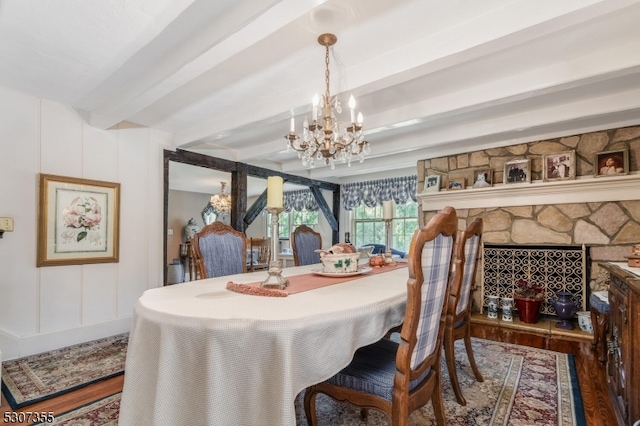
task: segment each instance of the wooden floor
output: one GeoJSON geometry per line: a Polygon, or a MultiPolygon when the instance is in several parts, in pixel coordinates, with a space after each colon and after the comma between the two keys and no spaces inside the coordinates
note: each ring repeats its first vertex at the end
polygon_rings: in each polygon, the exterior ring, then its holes
{"type": "MultiPolygon", "coordinates": [[[[472,332],[475,337],[551,350],[575,355],[576,364],[583,401],[587,426],[609,426],[618,424],[606,387],[605,367],[599,364],[588,340],[584,338],[574,338],[564,335],[553,335],[515,328],[499,327],[490,323],[481,321],[473,323],[472,332]]],[[[61,396],[15,410],[16,413],[39,412],[53,412],[54,416],[122,390],[124,376],[118,376],[61,396]]],[[[0,406],[5,424],[27,424],[6,421],[6,415],[13,412],[3,396],[0,406]]]]}

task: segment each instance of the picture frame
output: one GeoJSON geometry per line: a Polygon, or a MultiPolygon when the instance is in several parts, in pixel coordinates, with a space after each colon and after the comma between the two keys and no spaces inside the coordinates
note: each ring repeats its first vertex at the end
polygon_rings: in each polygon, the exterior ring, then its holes
{"type": "Polygon", "coordinates": [[[440,191],[441,177],[440,175],[430,175],[425,177],[425,179],[423,193],[427,193],[438,192],[440,191]]]}
{"type": "Polygon", "coordinates": [[[466,181],[464,177],[460,177],[462,178],[451,178],[447,179],[447,182],[446,186],[447,190],[460,190],[465,189],[465,185],[466,181]]]}
{"type": "Polygon", "coordinates": [[[473,176],[473,188],[491,187],[493,184],[493,169],[489,168],[484,168],[480,169],[473,170],[474,175],[473,176]]]}
{"type": "Polygon", "coordinates": [[[505,185],[515,184],[530,183],[531,181],[531,159],[515,159],[505,163],[504,172],[504,176],[503,180],[505,185]]]}
{"type": "Polygon", "coordinates": [[[119,259],[119,230],[120,184],[111,182],[43,174],[39,174],[38,203],[37,267],[102,263],[117,263],[119,259]]]}
{"type": "Polygon", "coordinates": [[[543,181],[551,181],[570,180],[576,178],[576,162],[575,151],[566,151],[557,153],[547,154],[543,156],[543,181]]]}
{"type": "Polygon", "coordinates": [[[621,149],[619,150],[615,150],[599,152],[595,154],[594,165],[594,177],[602,177],[628,174],[629,168],[628,149],[621,149]]]}

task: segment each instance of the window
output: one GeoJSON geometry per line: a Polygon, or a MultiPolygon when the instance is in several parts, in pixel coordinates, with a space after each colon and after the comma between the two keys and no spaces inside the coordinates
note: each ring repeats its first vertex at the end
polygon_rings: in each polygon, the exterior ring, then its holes
{"type": "MultiPolygon", "coordinates": [[[[383,215],[382,206],[368,207],[361,205],[358,208],[354,209],[353,244],[357,247],[367,244],[386,244],[385,222],[382,219],[383,215]]],[[[403,205],[395,205],[394,217],[391,223],[391,247],[401,251],[408,252],[412,237],[415,230],[418,229],[418,203],[410,201],[403,205]]]]}
{"type": "MultiPolygon", "coordinates": [[[[318,217],[319,211],[306,211],[308,210],[299,211],[295,211],[288,212],[284,211],[279,214],[279,239],[290,239],[290,236],[297,226],[304,224],[312,228],[318,224],[318,217]]],[[[268,217],[267,235],[271,237],[270,214],[268,217]]]]}

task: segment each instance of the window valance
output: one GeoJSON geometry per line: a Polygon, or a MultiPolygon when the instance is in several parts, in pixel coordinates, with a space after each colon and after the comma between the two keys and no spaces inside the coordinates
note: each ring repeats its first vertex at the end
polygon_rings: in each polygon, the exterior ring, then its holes
{"type": "Polygon", "coordinates": [[[377,205],[381,205],[383,201],[393,200],[397,204],[404,204],[410,199],[415,202],[417,201],[417,175],[412,176],[398,177],[362,182],[350,183],[341,185],[341,197],[344,209],[348,211],[357,208],[362,203],[368,207],[373,207],[377,205]]]}
{"type": "Polygon", "coordinates": [[[286,212],[295,211],[301,211],[305,210],[310,211],[317,211],[319,208],[317,203],[313,194],[310,190],[299,190],[295,191],[288,191],[284,193],[284,208],[286,212]]]}

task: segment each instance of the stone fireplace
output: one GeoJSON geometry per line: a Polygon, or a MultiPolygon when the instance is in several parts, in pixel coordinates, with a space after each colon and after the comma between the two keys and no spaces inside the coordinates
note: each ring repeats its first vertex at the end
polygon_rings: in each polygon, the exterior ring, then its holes
{"type": "MultiPolygon", "coordinates": [[[[493,170],[493,186],[458,190],[444,190],[444,183],[439,192],[419,193],[418,198],[421,208],[420,220],[422,226],[437,212],[446,206],[455,207],[459,218],[459,229],[463,229],[475,218],[482,217],[484,224],[483,243],[488,246],[497,245],[515,248],[526,246],[585,247],[585,281],[587,285],[580,297],[584,308],[589,292],[606,289],[606,272],[599,268],[598,261],[626,261],[625,256],[630,254],[632,245],[640,243],[640,126],[637,126],[541,141],[468,153],[422,160],[418,162],[418,191],[423,191],[425,176],[440,175],[443,183],[449,178],[466,179],[469,186],[473,181],[474,172],[479,169],[493,170]],[[574,150],[576,154],[576,179],[556,181],[544,181],[541,175],[543,155],[574,150]],[[594,158],[598,152],[626,148],[629,153],[629,174],[606,177],[594,177],[594,158]],[[505,163],[515,158],[531,159],[531,183],[503,185],[503,172],[505,163]]],[[[474,299],[477,308],[483,305],[484,284],[491,285],[479,266],[474,299]]],[[[544,313],[552,313],[546,305],[544,313]]]]}

